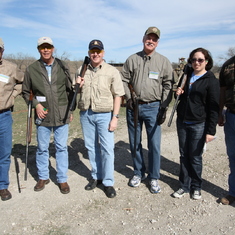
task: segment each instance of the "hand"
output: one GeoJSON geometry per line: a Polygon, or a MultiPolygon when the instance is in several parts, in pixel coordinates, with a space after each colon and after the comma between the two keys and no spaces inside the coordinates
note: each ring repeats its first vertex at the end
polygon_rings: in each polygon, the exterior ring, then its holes
{"type": "Polygon", "coordinates": [[[216,139],[216,137],[212,135],[206,134],[206,141],[204,142],[208,143],[215,139],[216,139]]]}
{"type": "Polygon", "coordinates": [[[79,76],[78,76],[76,80],[76,83],[80,84],[80,87],[82,87],[84,83],[84,78],[79,76]]]}
{"type": "Polygon", "coordinates": [[[167,108],[160,108],[160,109],[157,116],[157,124],[159,125],[163,124],[166,118],[166,114],[167,108]]]}
{"type": "Polygon", "coordinates": [[[112,132],[116,130],[118,122],[118,118],[114,117],[113,117],[109,124],[109,126],[108,130],[112,132]]]}
{"type": "Polygon", "coordinates": [[[40,119],[44,119],[46,116],[48,112],[49,111],[45,111],[43,106],[39,103],[36,105],[36,111],[37,115],[40,119]]]}
{"type": "Polygon", "coordinates": [[[224,119],[224,115],[220,114],[219,116],[218,123],[219,126],[224,126],[225,120],[224,119]]]}
{"type": "Polygon", "coordinates": [[[180,87],[178,87],[176,91],[176,94],[177,96],[183,94],[184,92],[184,90],[180,87]]]}
{"type": "Polygon", "coordinates": [[[129,109],[134,110],[133,103],[132,99],[129,99],[127,102],[126,108],[127,107],[129,109]]]}

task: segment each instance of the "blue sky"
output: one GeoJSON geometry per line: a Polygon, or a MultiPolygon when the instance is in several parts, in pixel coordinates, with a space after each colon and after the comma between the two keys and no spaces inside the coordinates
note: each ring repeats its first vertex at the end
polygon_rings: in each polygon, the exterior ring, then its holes
{"type": "Polygon", "coordinates": [[[66,51],[70,56],[70,60],[74,59],[78,60],[83,59],[87,55],[88,45],[92,39],[99,39],[104,43],[105,51],[105,58],[107,62],[113,61],[118,63],[126,60],[128,56],[143,49],[142,40],[145,30],[150,26],[157,26],[161,31],[161,36],[157,51],[165,56],[172,62],[178,62],[179,57],[187,57],[192,50],[198,47],[203,47],[210,50],[214,60],[218,63],[222,63],[218,60],[219,56],[225,55],[229,47],[235,47],[235,1],[229,0],[199,0],[195,1],[175,0],[162,1],[158,0],[56,0],[1,0],[0,16],[1,18],[0,35],[3,39],[5,43],[5,54],[16,54],[19,52],[38,58],[37,43],[38,38],[44,36],[48,36],[52,38],[59,55],[66,51]]]}

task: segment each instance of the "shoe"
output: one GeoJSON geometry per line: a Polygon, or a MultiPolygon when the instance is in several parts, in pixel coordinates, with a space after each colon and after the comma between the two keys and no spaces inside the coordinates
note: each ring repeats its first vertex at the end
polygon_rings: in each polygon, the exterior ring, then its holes
{"type": "Polygon", "coordinates": [[[97,185],[102,184],[102,180],[99,180],[91,179],[87,185],[85,186],[85,190],[90,190],[94,189],[97,185]]]}
{"type": "Polygon", "coordinates": [[[70,192],[70,188],[67,182],[63,182],[65,183],[58,183],[60,190],[61,193],[64,194],[68,194],[70,192]]]}
{"type": "Polygon", "coordinates": [[[45,180],[43,180],[39,179],[39,180],[35,186],[34,189],[34,191],[40,191],[44,189],[46,184],[47,184],[51,181],[49,179],[45,180]]]}
{"type": "Polygon", "coordinates": [[[9,189],[4,189],[0,190],[0,196],[2,201],[5,201],[11,199],[12,197],[11,193],[7,190],[9,189]]]}
{"type": "Polygon", "coordinates": [[[140,185],[141,181],[141,177],[137,175],[135,175],[129,180],[128,185],[132,187],[138,187],[140,185]]]}
{"type": "Polygon", "coordinates": [[[150,179],[150,192],[153,193],[160,193],[161,191],[161,189],[159,185],[158,186],[158,181],[156,179],[152,179],[151,181],[150,179]]]}
{"type": "Polygon", "coordinates": [[[197,200],[201,199],[201,191],[199,190],[194,190],[192,194],[192,199],[197,200]]]}
{"type": "Polygon", "coordinates": [[[116,196],[116,192],[114,188],[111,186],[105,186],[104,189],[104,191],[107,197],[110,198],[114,198],[116,196]]]}
{"type": "Polygon", "coordinates": [[[230,205],[235,201],[235,197],[230,195],[226,195],[226,196],[220,199],[220,202],[224,205],[230,205]]]}
{"type": "Polygon", "coordinates": [[[186,192],[181,188],[180,188],[171,195],[176,198],[181,198],[186,192]]]}

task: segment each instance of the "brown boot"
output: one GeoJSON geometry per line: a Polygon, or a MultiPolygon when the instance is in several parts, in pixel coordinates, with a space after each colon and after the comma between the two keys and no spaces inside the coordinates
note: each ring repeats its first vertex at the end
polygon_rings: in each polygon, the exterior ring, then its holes
{"type": "Polygon", "coordinates": [[[39,180],[35,186],[34,189],[34,191],[40,191],[44,189],[46,184],[47,184],[51,181],[49,179],[45,180],[43,180],[39,179],[39,180]]]}
{"type": "Polygon", "coordinates": [[[63,182],[65,183],[58,183],[60,190],[61,193],[64,194],[68,194],[70,192],[70,188],[67,182],[63,182]]]}
{"type": "Polygon", "coordinates": [[[225,197],[221,198],[220,202],[224,205],[230,205],[235,201],[235,197],[234,197],[230,195],[226,195],[225,197]]]}
{"type": "Polygon", "coordinates": [[[11,199],[12,197],[11,193],[7,190],[9,189],[4,189],[0,190],[0,196],[2,201],[5,201],[11,199]]]}

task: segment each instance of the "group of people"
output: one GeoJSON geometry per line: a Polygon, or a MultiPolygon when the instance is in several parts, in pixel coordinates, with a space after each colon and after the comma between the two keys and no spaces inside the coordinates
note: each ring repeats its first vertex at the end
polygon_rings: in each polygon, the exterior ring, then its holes
{"type": "MultiPolygon", "coordinates": [[[[69,128],[69,123],[74,119],[70,107],[75,83],[80,87],[78,105],[85,146],[87,150],[91,166],[91,177],[84,190],[92,190],[99,184],[103,184],[104,191],[107,197],[112,198],[116,196],[114,185],[114,131],[117,129],[121,99],[124,94],[127,101],[126,114],[130,147],[133,163],[134,172],[127,185],[133,187],[139,187],[142,180],[147,178],[150,192],[155,194],[162,190],[159,184],[161,156],[161,124],[165,122],[167,109],[172,99],[173,71],[170,61],[164,56],[156,52],[160,37],[160,30],[156,27],[149,27],[145,32],[142,40],[144,49],[128,57],[121,72],[104,61],[104,45],[99,39],[92,40],[88,46],[89,63],[84,74],[80,75],[83,67],[78,69],[75,82],[71,77],[67,65],[53,56],[54,46],[52,39],[48,37],[40,37],[36,46],[41,57],[27,68],[24,77],[15,66],[2,59],[4,44],[0,38],[0,89],[1,93],[0,104],[0,140],[1,144],[0,151],[0,195],[2,200],[9,200],[12,194],[8,191],[10,158],[12,141],[12,120],[11,113],[14,103],[14,98],[21,93],[26,102],[29,102],[30,94],[34,94],[32,103],[35,111],[35,118],[42,119],[41,123],[37,123],[37,140],[36,163],[38,171],[38,181],[34,187],[34,191],[42,191],[49,182],[49,145],[51,132],[53,131],[56,154],[57,182],[61,193],[66,194],[71,191],[67,181],[68,161],[68,155],[67,144],[69,128]],[[148,159],[148,169],[144,160],[142,138],[143,123],[147,133],[148,159]]],[[[188,193],[194,200],[201,199],[202,171],[202,157],[204,144],[215,139],[216,125],[225,125],[225,139],[230,163],[229,194],[221,199],[222,204],[231,204],[235,199],[235,155],[233,140],[235,132],[235,106],[234,81],[235,57],[224,64],[218,81],[210,70],[213,66],[213,61],[209,51],[203,48],[197,48],[190,53],[184,73],[179,82],[175,95],[179,100],[177,111],[177,129],[179,145],[180,159],[179,188],[171,195],[177,199],[188,193]],[[226,123],[224,119],[224,106],[226,106],[226,123]]]]}

